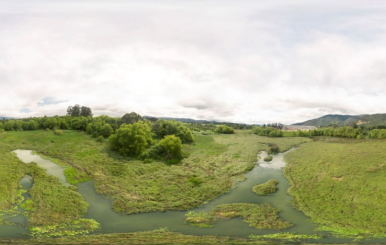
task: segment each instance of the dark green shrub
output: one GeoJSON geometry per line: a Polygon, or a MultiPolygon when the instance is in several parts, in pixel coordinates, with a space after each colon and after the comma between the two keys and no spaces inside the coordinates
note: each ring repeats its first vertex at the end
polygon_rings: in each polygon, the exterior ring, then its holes
{"type": "Polygon", "coordinates": [[[174,135],[180,138],[183,143],[190,143],[194,142],[194,140],[193,135],[191,131],[186,125],[181,122],[166,120],[165,120],[159,119],[161,120],[157,120],[152,126],[152,129],[155,134],[160,137],[163,137],[167,135],[174,135]]]}
{"type": "Polygon", "coordinates": [[[147,159],[160,159],[165,155],[164,153],[164,149],[158,144],[156,144],[150,147],[150,148],[146,150],[140,155],[140,159],[144,160],[147,159]]]}
{"type": "Polygon", "coordinates": [[[147,158],[144,160],[144,163],[152,163],[153,161],[153,159],[147,158]]]}
{"type": "Polygon", "coordinates": [[[268,162],[272,161],[273,157],[272,156],[268,156],[264,158],[264,161],[268,162]]]}
{"type": "Polygon", "coordinates": [[[96,139],[96,141],[101,143],[102,142],[104,141],[104,137],[102,135],[100,136],[96,139]]]}
{"type": "Polygon", "coordinates": [[[235,132],[233,128],[225,125],[220,125],[216,127],[215,132],[215,133],[222,134],[234,134],[235,132]]]}
{"type": "Polygon", "coordinates": [[[54,134],[59,136],[63,135],[63,131],[61,130],[54,130],[54,134]]]}
{"type": "Polygon", "coordinates": [[[188,181],[194,185],[195,186],[196,186],[200,185],[203,181],[195,176],[190,176],[192,177],[189,177],[188,181]]]}
{"type": "Polygon", "coordinates": [[[143,153],[146,149],[152,142],[152,136],[150,128],[146,123],[140,121],[133,124],[123,124],[116,132],[116,133],[110,136],[109,139],[110,146],[112,150],[119,151],[123,155],[127,156],[129,155],[138,156],[143,153]]]}
{"type": "Polygon", "coordinates": [[[270,154],[274,153],[278,153],[279,151],[279,147],[275,144],[270,144],[269,146],[268,153],[270,154]]]}
{"type": "Polygon", "coordinates": [[[265,127],[257,126],[252,129],[252,131],[253,133],[260,136],[278,137],[282,137],[283,135],[281,130],[271,127],[265,127]]]}
{"type": "Polygon", "coordinates": [[[167,135],[169,136],[165,136],[165,138],[160,141],[159,144],[163,149],[165,153],[165,157],[168,161],[169,160],[179,160],[182,158],[182,143],[179,137],[178,137],[174,135],[167,135]]]}
{"type": "Polygon", "coordinates": [[[114,132],[113,128],[112,127],[110,124],[106,123],[100,119],[101,120],[97,120],[92,123],[89,123],[86,128],[86,132],[92,135],[92,137],[96,138],[100,136],[102,136],[106,138],[113,134],[114,132]]]}

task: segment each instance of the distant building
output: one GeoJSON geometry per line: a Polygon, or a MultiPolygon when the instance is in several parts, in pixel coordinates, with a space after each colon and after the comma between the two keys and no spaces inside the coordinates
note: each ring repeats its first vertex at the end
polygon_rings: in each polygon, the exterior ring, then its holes
{"type": "Polygon", "coordinates": [[[305,126],[289,125],[284,125],[282,130],[285,131],[295,131],[299,130],[306,131],[317,129],[317,127],[313,126],[305,126]]]}

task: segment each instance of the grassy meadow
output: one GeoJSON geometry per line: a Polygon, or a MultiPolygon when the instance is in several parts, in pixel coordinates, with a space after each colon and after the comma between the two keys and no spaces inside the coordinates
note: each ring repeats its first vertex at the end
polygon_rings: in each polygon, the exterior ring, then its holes
{"type": "Polygon", "coordinates": [[[355,140],[336,138],[318,138],[315,142],[304,144],[295,151],[289,153],[286,157],[288,164],[284,171],[292,186],[288,192],[294,197],[294,205],[313,220],[321,225],[319,229],[332,231],[343,236],[386,236],[386,215],[385,211],[386,195],[386,140],[355,140]]]}

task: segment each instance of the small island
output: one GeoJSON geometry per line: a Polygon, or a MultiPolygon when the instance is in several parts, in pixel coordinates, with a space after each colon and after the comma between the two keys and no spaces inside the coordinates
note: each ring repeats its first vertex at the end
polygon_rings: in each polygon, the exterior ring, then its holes
{"type": "Polygon", "coordinates": [[[265,163],[266,162],[269,162],[273,160],[273,157],[272,156],[268,156],[264,158],[265,163]]]}
{"type": "Polygon", "coordinates": [[[270,179],[270,180],[262,184],[256,185],[253,187],[252,191],[258,195],[259,195],[263,196],[275,193],[278,190],[277,185],[279,183],[278,181],[274,179],[270,179]]]}

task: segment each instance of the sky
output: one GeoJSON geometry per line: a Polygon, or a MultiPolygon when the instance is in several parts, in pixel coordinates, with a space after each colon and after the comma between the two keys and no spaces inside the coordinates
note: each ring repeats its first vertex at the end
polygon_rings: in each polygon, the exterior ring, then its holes
{"type": "Polygon", "coordinates": [[[0,0],[0,116],[25,117],[65,115],[67,107],[75,104],[90,107],[95,115],[107,115],[119,117],[133,111],[143,115],[159,117],[176,117],[248,123],[295,123],[329,114],[363,114],[386,113],[386,1],[382,0],[269,0],[232,0],[135,0],[0,0]]]}

